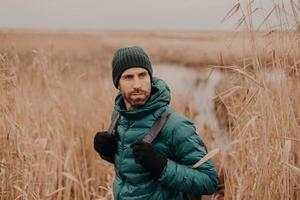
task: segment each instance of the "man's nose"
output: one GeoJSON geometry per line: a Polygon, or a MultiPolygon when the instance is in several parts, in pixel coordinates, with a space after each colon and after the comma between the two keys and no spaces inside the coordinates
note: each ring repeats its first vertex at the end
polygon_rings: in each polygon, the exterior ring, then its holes
{"type": "Polygon", "coordinates": [[[137,78],[134,79],[133,87],[136,88],[140,88],[141,86],[141,81],[137,78]]]}

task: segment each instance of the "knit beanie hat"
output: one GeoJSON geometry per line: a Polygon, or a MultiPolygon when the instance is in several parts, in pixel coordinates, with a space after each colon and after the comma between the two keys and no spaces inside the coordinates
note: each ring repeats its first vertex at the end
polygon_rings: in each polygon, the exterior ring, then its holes
{"type": "Polygon", "coordinates": [[[147,70],[150,76],[150,77],[152,81],[152,68],[151,63],[148,56],[144,51],[142,48],[135,46],[131,47],[121,48],[114,53],[112,61],[112,74],[113,82],[116,88],[118,87],[118,83],[121,76],[123,72],[127,69],[134,67],[139,67],[143,68],[147,70]]]}

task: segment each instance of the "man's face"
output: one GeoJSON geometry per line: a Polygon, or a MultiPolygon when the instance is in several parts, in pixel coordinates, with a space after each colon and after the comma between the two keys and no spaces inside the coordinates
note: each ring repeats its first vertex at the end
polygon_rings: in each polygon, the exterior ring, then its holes
{"type": "Polygon", "coordinates": [[[147,70],[143,68],[137,67],[133,67],[135,68],[130,68],[124,71],[121,76],[119,80],[119,88],[124,99],[124,100],[127,110],[133,109],[140,106],[144,105],[148,99],[150,95],[151,91],[151,81],[150,76],[147,70]]]}

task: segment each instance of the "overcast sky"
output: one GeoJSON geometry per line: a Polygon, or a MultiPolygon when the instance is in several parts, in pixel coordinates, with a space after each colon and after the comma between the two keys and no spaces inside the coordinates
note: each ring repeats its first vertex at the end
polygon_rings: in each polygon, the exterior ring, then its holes
{"type": "Polygon", "coordinates": [[[221,20],[238,0],[1,0],[0,13],[0,28],[7,28],[68,29],[113,29],[130,30],[134,29],[149,30],[227,30],[232,30],[237,21],[237,17],[221,24],[221,20]]]}

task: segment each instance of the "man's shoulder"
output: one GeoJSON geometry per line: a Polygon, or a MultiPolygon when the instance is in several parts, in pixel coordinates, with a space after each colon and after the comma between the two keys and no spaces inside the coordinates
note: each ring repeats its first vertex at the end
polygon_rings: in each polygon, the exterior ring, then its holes
{"type": "Polygon", "coordinates": [[[185,125],[183,126],[191,126],[193,127],[194,125],[192,121],[182,114],[172,109],[171,110],[171,115],[170,115],[166,125],[175,128],[185,125]]]}
{"type": "Polygon", "coordinates": [[[194,125],[192,121],[182,114],[175,111],[173,111],[169,117],[162,131],[163,131],[166,136],[173,142],[178,141],[175,143],[179,145],[179,143],[178,142],[186,140],[187,137],[195,136],[197,135],[195,126],[194,125]]]}

